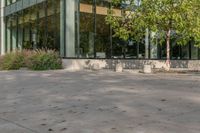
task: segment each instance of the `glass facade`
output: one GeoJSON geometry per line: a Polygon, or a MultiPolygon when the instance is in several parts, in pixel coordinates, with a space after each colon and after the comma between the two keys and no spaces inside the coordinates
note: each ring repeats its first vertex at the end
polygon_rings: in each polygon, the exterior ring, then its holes
{"type": "MultiPolygon", "coordinates": [[[[9,14],[4,17],[5,27],[5,52],[9,52],[18,49],[53,49],[60,52],[61,57],[70,58],[85,58],[108,59],[112,58],[115,59],[166,59],[166,50],[165,41],[163,44],[159,44],[159,40],[154,38],[157,36],[146,29],[146,35],[139,41],[132,39],[125,41],[113,36],[114,33],[110,26],[106,24],[105,20],[108,10],[112,5],[107,0],[33,0],[37,3],[9,14]]],[[[200,59],[200,50],[196,47],[195,47],[193,42],[188,42],[188,45],[180,46],[176,44],[176,39],[171,39],[171,59],[200,59]]],[[[11,6],[21,1],[24,2],[24,0],[5,0],[5,6],[11,6]]],[[[116,6],[114,9],[115,15],[120,17],[123,12],[120,6],[116,6]]],[[[31,0],[28,0],[30,4],[31,0]]]]}
{"type": "Polygon", "coordinates": [[[30,7],[5,17],[6,25],[6,52],[8,52],[17,49],[28,49],[45,48],[59,50],[60,44],[60,1],[58,0],[48,0],[46,1],[41,3],[30,7]]]}

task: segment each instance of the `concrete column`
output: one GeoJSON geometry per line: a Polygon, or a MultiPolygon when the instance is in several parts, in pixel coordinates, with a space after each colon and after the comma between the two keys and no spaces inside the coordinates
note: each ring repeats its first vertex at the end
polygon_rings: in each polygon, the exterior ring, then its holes
{"type": "Polygon", "coordinates": [[[0,54],[2,55],[5,54],[5,22],[3,16],[4,18],[4,12],[3,8],[5,4],[5,2],[4,4],[5,0],[1,0],[0,3],[0,11],[1,9],[0,14],[0,24],[1,22],[0,27],[1,25],[0,29],[1,35],[0,33],[1,37],[0,42],[1,40],[0,44],[1,50],[0,54]]]}
{"type": "MultiPolygon", "coordinates": [[[[0,30],[1,28],[1,1],[0,3],[0,30]]],[[[0,32],[0,56],[1,54],[1,30],[0,32]]]]}
{"type": "Polygon", "coordinates": [[[76,1],[74,0],[61,0],[61,17],[60,36],[61,43],[60,44],[60,53],[62,57],[76,57],[75,52],[75,12],[76,8],[75,7],[76,1]]]}
{"type": "Polygon", "coordinates": [[[65,13],[65,19],[64,17],[65,21],[65,45],[66,57],[76,57],[75,52],[75,9],[76,11],[75,7],[76,1],[74,0],[66,0],[65,7],[66,8],[65,13]]]}
{"type": "Polygon", "coordinates": [[[146,29],[145,40],[145,59],[148,59],[149,57],[149,29],[146,29]]]}
{"type": "MultiPolygon", "coordinates": [[[[6,52],[10,53],[11,51],[11,28],[6,28],[7,36],[6,34],[6,39],[7,51],[6,52]]],[[[5,44],[4,43],[4,45],[5,45],[5,44]]]]}

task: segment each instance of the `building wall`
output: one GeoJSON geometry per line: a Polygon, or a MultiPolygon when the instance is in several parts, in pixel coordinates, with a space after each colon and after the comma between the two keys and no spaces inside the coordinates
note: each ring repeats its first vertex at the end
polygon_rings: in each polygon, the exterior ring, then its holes
{"type": "Polygon", "coordinates": [[[5,2],[6,1],[2,0],[0,2],[0,27],[1,25],[0,30],[0,47],[1,45],[0,51],[0,55],[6,54],[5,53],[5,29],[4,14],[4,10],[5,2]]]}
{"type": "MultiPolygon", "coordinates": [[[[136,41],[133,39],[129,39],[129,41],[124,41],[116,37],[113,37],[113,31],[110,26],[106,24],[105,20],[107,12],[111,5],[107,0],[41,0],[18,0],[18,1],[6,7],[4,21],[6,24],[6,29],[2,29],[3,36],[2,38],[6,41],[1,41],[6,43],[2,45],[5,46],[2,51],[10,52],[16,49],[20,49],[24,48],[28,49],[45,48],[54,49],[60,52],[61,57],[85,59],[87,58],[100,59],[138,59],[166,59],[166,45],[158,45],[158,41],[156,42],[150,41],[156,36],[146,29],[146,36],[140,41],[136,41]]],[[[171,57],[173,60],[190,59],[200,59],[200,50],[192,44],[185,46],[177,46],[174,41],[171,45],[171,57]]],[[[117,6],[113,8],[116,16],[121,16],[121,8],[117,6]]]]}

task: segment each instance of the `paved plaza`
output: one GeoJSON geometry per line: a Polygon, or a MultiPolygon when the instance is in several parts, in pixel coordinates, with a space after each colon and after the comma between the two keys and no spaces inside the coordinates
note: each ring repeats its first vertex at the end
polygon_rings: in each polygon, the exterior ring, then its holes
{"type": "Polygon", "coordinates": [[[58,71],[35,72],[27,71],[22,71],[0,72],[0,133],[200,133],[200,74],[152,74],[148,75],[130,72],[116,73],[108,70],[98,71],[67,72],[63,69],[58,71]]]}

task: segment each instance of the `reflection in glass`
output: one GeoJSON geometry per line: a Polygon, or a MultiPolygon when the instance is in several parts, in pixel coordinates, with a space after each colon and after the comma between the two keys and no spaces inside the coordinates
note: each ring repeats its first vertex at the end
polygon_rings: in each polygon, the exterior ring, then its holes
{"type": "Polygon", "coordinates": [[[17,43],[18,49],[22,50],[20,49],[22,49],[23,41],[23,31],[24,33],[23,28],[24,30],[23,25],[24,27],[23,22],[24,22],[23,17],[23,12],[21,11],[19,12],[18,13],[18,27],[17,31],[18,29],[17,40],[18,40],[17,43]]]}
{"type": "Polygon", "coordinates": [[[12,28],[11,26],[12,31],[11,29],[11,37],[12,35],[11,39],[11,43],[12,41],[11,46],[11,50],[13,51],[17,49],[17,19],[16,14],[13,14],[11,17],[12,21],[11,19],[12,23],[11,21],[12,28]]]}
{"type": "Polygon", "coordinates": [[[136,59],[138,54],[136,53],[138,53],[137,49],[138,43],[136,40],[129,40],[128,43],[126,51],[126,58],[135,58],[136,59]]]}
{"type": "MultiPolygon", "coordinates": [[[[138,44],[139,48],[139,51],[138,58],[143,59],[145,58],[145,36],[144,38],[139,41],[141,42],[138,42],[139,46],[138,44]]],[[[148,49],[147,52],[148,54],[148,49]]]]}
{"type": "Polygon", "coordinates": [[[198,47],[195,46],[193,41],[191,41],[191,59],[198,59],[198,47]]]}
{"type": "Polygon", "coordinates": [[[189,45],[186,45],[182,46],[182,51],[181,56],[182,54],[182,59],[189,59],[189,45]]]}
{"type": "Polygon", "coordinates": [[[49,0],[33,6],[6,17],[6,48],[8,52],[17,48],[22,49],[34,49],[41,48],[59,50],[60,42],[60,0],[49,0]]]}
{"type": "Polygon", "coordinates": [[[96,3],[96,21],[96,29],[95,42],[95,46],[96,58],[109,58],[111,57],[110,52],[110,27],[105,22],[105,18],[107,14],[107,11],[109,7],[109,3],[105,1],[99,0],[97,0],[96,3]]]}
{"type": "Polygon", "coordinates": [[[180,44],[179,46],[176,42],[176,38],[172,38],[171,41],[171,52],[172,58],[170,59],[180,59],[181,57],[180,56],[181,54],[180,51],[181,53],[180,48],[180,44]]]}
{"type": "Polygon", "coordinates": [[[82,58],[94,58],[94,13],[93,9],[92,0],[80,0],[80,35],[79,33],[80,39],[80,44],[78,53],[80,54],[79,57],[82,58]]]}
{"type": "Polygon", "coordinates": [[[150,58],[153,59],[157,59],[158,57],[158,43],[157,34],[154,32],[150,32],[150,58]]]}

